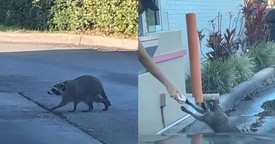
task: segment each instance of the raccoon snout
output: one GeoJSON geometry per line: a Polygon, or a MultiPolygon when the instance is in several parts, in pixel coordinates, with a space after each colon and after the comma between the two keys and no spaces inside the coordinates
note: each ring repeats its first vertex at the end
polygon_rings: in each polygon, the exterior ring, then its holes
{"type": "Polygon", "coordinates": [[[61,94],[57,89],[53,88],[49,91],[48,90],[48,94],[53,95],[61,95],[61,94]]]}
{"type": "Polygon", "coordinates": [[[50,91],[48,91],[47,94],[52,95],[54,94],[50,91]]]}

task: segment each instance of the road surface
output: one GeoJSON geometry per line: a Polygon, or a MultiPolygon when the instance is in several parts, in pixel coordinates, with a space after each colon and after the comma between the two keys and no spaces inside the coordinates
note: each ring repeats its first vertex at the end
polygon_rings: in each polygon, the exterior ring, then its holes
{"type": "Polygon", "coordinates": [[[109,144],[114,144],[123,143],[132,144],[137,143],[137,94],[137,70],[137,58],[135,52],[99,52],[91,49],[67,48],[54,46],[27,44],[14,44],[0,43],[0,72],[0,92],[22,92],[24,96],[46,108],[51,108],[56,105],[61,101],[60,97],[47,95],[47,92],[54,84],[62,81],[75,78],[81,75],[87,74],[96,76],[101,80],[107,95],[111,101],[112,105],[108,111],[104,112],[102,104],[94,104],[94,111],[90,113],[84,113],[80,111],[88,108],[85,104],[81,103],[75,113],[67,112],[72,109],[72,103],[64,107],[56,110],[65,120],[85,131],[95,138],[104,143],[109,144]],[[17,50],[24,50],[22,51],[14,52],[17,50]],[[13,52],[6,52],[8,51],[15,51],[13,52]]]}
{"type": "Polygon", "coordinates": [[[0,143],[7,144],[62,144],[74,144],[78,143],[85,144],[101,144],[100,142],[77,128],[65,122],[60,118],[45,110],[16,93],[0,93],[0,99],[1,97],[0,106],[1,110],[0,117],[0,143]]]}

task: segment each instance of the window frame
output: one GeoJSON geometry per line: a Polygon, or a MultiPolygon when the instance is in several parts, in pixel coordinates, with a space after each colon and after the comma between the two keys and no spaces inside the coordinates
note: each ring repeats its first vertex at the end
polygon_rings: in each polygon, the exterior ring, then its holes
{"type": "MultiPolygon", "coordinates": [[[[140,20],[138,21],[142,23],[138,25],[142,27],[141,29],[139,28],[140,32],[139,30],[139,36],[144,36],[156,33],[157,32],[163,31],[163,26],[162,15],[161,4],[161,0],[154,0],[158,2],[157,3],[156,5],[158,6],[159,10],[155,12],[158,15],[159,23],[158,25],[154,25],[148,26],[147,22],[147,18],[146,15],[147,11],[145,11],[142,15],[141,14],[139,18],[140,20]]],[[[149,9],[148,11],[150,11],[149,9]]]]}

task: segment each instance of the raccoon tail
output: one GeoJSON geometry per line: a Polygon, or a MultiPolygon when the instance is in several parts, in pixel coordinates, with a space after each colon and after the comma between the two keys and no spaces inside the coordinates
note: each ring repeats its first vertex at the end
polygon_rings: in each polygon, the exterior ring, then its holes
{"type": "Polygon", "coordinates": [[[103,99],[108,100],[107,96],[106,95],[104,90],[103,89],[100,93],[100,95],[101,95],[103,99]]]}
{"type": "Polygon", "coordinates": [[[106,95],[104,90],[103,89],[100,93],[101,97],[104,99],[105,103],[105,105],[111,106],[111,104],[106,95]]]}

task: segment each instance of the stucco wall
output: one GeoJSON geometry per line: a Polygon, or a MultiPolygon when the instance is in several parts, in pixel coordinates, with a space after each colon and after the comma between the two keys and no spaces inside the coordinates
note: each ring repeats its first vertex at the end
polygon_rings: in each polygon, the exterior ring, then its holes
{"type": "MultiPolygon", "coordinates": [[[[209,21],[217,16],[219,12],[222,14],[222,30],[229,26],[229,21],[228,12],[232,12],[233,18],[237,17],[241,9],[241,4],[243,4],[243,0],[160,0],[160,4],[162,20],[162,24],[163,30],[181,30],[182,32],[183,48],[188,50],[187,36],[186,23],[185,14],[192,12],[196,13],[197,17],[197,24],[198,30],[205,29],[204,32],[207,35],[211,29],[210,24],[209,26],[209,21]]],[[[189,67],[189,58],[187,55],[184,59],[185,63],[184,68],[185,66],[185,71],[188,75],[190,70],[189,67]]],[[[204,40],[202,43],[202,49],[203,53],[208,52],[208,48],[205,46],[206,42],[204,40]]],[[[201,54],[201,58],[203,58],[202,56],[201,54]]]]}

